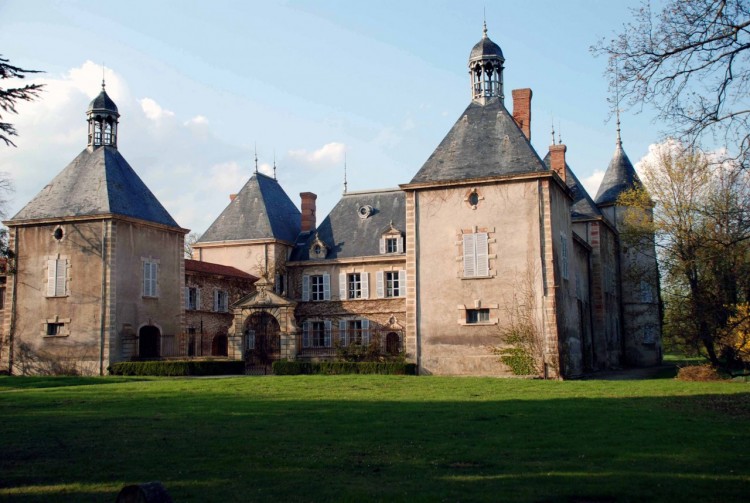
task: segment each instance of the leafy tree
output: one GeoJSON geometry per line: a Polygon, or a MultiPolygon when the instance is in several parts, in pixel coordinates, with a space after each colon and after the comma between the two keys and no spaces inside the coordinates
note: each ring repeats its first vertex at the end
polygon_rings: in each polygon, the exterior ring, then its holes
{"type": "Polygon", "coordinates": [[[690,348],[704,351],[714,365],[718,364],[721,349],[726,346],[726,332],[731,320],[740,314],[741,303],[750,301],[750,173],[731,161],[721,162],[694,148],[686,148],[674,141],[660,145],[654,162],[645,162],[643,173],[644,186],[622,193],[618,202],[628,208],[624,217],[624,228],[621,238],[625,246],[637,245],[655,235],[661,270],[664,276],[665,324],[666,334],[674,342],[679,342],[690,348]]]}
{"type": "Polygon", "coordinates": [[[642,7],[633,10],[634,20],[624,25],[622,31],[610,40],[602,40],[591,49],[594,54],[609,56],[608,72],[611,88],[617,89],[626,104],[636,107],[648,103],[654,106],[662,119],[672,126],[672,133],[692,145],[706,133],[733,148],[743,164],[750,165],[750,104],[747,98],[750,93],[750,3],[746,0],[667,0],[659,13],[652,12],[649,1],[643,0],[642,7]]]}
{"type": "MultiPolygon", "coordinates": [[[[44,85],[42,84],[27,84],[21,87],[12,87],[8,88],[0,87],[0,121],[0,140],[4,141],[7,146],[16,146],[10,139],[11,136],[18,136],[17,132],[12,124],[3,120],[3,116],[8,113],[17,114],[16,105],[18,101],[30,101],[38,97],[39,93],[44,85]]],[[[28,74],[41,73],[38,71],[25,69],[11,65],[8,59],[5,59],[0,56],[0,80],[13,78],[22,79],[28,74]]]]}

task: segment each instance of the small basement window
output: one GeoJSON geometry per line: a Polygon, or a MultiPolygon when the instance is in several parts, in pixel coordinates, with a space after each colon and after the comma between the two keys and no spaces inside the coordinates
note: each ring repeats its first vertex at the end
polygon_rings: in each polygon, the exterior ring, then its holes
{"type": "Polygon", "coordinates": [[[466,323],[470,324],[489,323],[490,319],[489,314],[489,308],[483,309],[466,309],[466,323]]]}
{"type": "Polygon", "coordinates": [[[46,336],[58,336],[63,335],[63,331],[64,323],[52,322],[47,324],[46,336]]]}

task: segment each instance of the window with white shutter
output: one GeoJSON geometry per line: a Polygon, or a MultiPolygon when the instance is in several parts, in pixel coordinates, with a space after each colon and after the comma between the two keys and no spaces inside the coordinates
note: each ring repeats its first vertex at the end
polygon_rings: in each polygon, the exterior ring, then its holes
{"type": "Polygon", "coordinates": [[[142,295],[145,297],[158,297],[158,292],[157,288],[158,282],[158,263],[154,261],[144,260],[143,263],[143,291],[142,295]]]}
{"type": "Polygon", "coordinates": [[[346,347],[348,343],[347,338],[347,320],[339,320],[339,345],[342,347],[346,347]]]}
{"type": "Polygon", "coordinates": [[[51,259],[47,261],[47,297],[59,297],[66,296],[67,270],[67,259],[51,259]]]}
{"type": "Polygon", "coordinates": [[[331,347],[332,322],[329,320],[325,320],[324,323],[324,347],[331,347]]]}
{"type": "Polygon", "coordinates": [[[303,276],[302,295],[302,301],[306,301],[305,302],[310,300],[310,276],[306,275],[303,276]]]}
{"type": "Polygon", "coordinates": [[[331,296],[330,295],[330,275],[328,274],[323,274],[323,299],[321,300],[326,300],[326,301],[330,300],[331,296]]]}
{"type": "Polygon", "coordinates": [[[464,272],[463,276],[467,278],[474,277],[485,277],[489,276],[489,241],[487,232],[479,233],[467,233],[462,235],[463,249],[463,258],[464,272]]]}
{"type": "Polygon", "coordinates": [[[361,273],[361,298],[364,299],[368,299],[369,297],[369,273],[363,272],[365,273],[361,273]]]}
{"type": "Polygon", "coordinates": [[[379,270],[376,274],[376,285],[377,297],[380,298],[384,298],[385,294],[384,293],[384,272],[379,270]]]}

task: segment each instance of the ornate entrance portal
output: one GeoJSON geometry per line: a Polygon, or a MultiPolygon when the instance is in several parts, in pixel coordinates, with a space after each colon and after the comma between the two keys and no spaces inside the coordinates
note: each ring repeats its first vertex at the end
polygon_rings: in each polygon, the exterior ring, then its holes
{"type": "Polygon", "coordinates": [[[244,332],[245,338],[245,357],[246,363],[249,368],[261,366],[266,367],[271,365],[273,361],[280,359],[280,327],[278,322],[275,317],[266,312],[256,312],[247,318],[244,332]]]}

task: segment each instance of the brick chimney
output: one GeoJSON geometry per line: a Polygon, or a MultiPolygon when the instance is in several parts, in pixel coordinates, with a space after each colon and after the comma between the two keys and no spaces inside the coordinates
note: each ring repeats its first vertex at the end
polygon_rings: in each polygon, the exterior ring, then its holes
{"type": "Polygon", "coordinates": [[[530,141],[531,104],[532,92],[531,88],[526,88],[522,89],[517,89],[512,91],[513,107],[513,118],[528,140],[530,141]]]}
{"type": "Polygon", "coordinates": [[[565,144],[554,144],[549,146],[550,158],[550,163],[551,169],[559,175],[563,182],[566,182],[565,155],[567,148],[565,144]]]}
{"type": "Polygon", "coordinates": [[[316,227],[316,203],[317,195],[310,192],[300,193],[301,201],[301,232],[308,232],[314,230],[316,227]]]}
{"type": "Polygon", "coordinates": [[[234,201],[235,197],[236,199],[237,194],[236,193],[234,194],[230,194],[229,196],[230,202],[234,201]]]}

